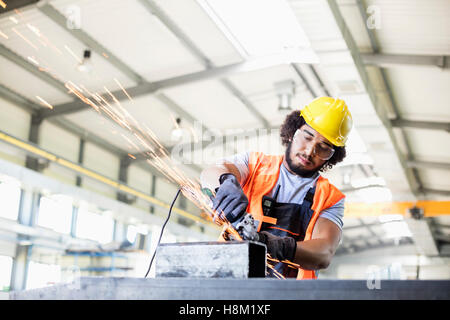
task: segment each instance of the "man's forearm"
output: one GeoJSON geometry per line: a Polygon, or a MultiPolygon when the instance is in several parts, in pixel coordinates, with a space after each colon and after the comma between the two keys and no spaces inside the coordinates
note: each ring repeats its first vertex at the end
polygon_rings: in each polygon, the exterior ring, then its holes
{"type": "Polygon", "coordinates": [[[315,270],[327,268],[334,254],[334,250],[330,246],[328,241],[323,239],[311,239],[313,240],[301,241],[297,242],[297,247],[295,257],[293,262],[299,264],[303,269],[310,270],[315,270]]]}

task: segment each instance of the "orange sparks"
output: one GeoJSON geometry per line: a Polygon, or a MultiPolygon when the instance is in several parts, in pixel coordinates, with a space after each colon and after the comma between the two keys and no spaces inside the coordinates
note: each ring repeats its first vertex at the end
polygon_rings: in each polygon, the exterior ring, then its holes
{"type": "Polygon", "coordinates": [[[23,18],[23,15],[21,11],[17,9],[14,9],[14,12],[22,18],[23,18]]]}
{"type": "Polygon", "coordinates": [[[103,52],[102,54],[107,60],[109,57],[107,54],[103,52]]]}
{"type": "Polygon", "coordinates": [[[6,35],[6,34],[1,31],[0,32],[0,36],[1,36],[7,40],[10,38],[6,35]]]}
{"type": "Polygon", "coordinates": [[[19,23],[17,19],[15,17],[11,16],[9,18],[13,23],[18,24],[19,23]]]}
{"type": "MultiPolygon", "coordinates": [[[[223,231],[226,235],[230,235],[234,239],[241,239],[240,235],[228,221],[216,212],[212,210],[210,198],[202,193],[199,181],[193,180],[187,177],[176,165],[168,155],[167,151],[159,141],[155,134],[144,124],[142,129],[136,120],[122,107],[120,103],[114,95],[108,88],[104,87],[107,95],[109,95],[113,102],[108,101],[101,95],[97,93],[91,93],[82,86],[83,91],[70,81],[64,84],[69,92],[77,96],[80,100],[98,110],[100,110],[107,116],[123,128],[128,130],[131,135],[132,139],[121,133],[120,134],[136,151],[147,157],[146,162],[153,166],[172,182],[178,185],[182,188],[183,194],[197,206],[205,211],[217,225],[223,226],[223,231]],[[90,95],[95,103],[88,99],[85,94],[90,95]]],[[[130,153],[127,155],[134,160],[137,157],[130,153]]],[[[114,79],[124,92],[121,83],[114,79]]]]}
{"type": "Polygon", "coordinates": [[[41,33],[39,29],[29,23],[27,23],[27,27],[35,34],[39,37],[41,37],[41,33]]]}
{"type": "Polygon", "coordinates": [[[7,5],[4,1],[0,0],[0,5],[4,10],[7,6],[7,5]]]}
{"type": "Polygon", "coordinates": [[[51,105],[46,101],[40,97],[38,96],[35,97],[40,101],[42,105],[50,109],[53,109],[53,106],[51,105]]]}
{"type": "Polygon", "coordinates": [[[118,85],[124,93],[128,98],[129,100],[133,102],[133,100],[126,90],[125,89],[121,84],[115,77],[114,80],[118,85]]]}
{"type": "Polygon", "coordinates": [[[38,48],[29,40],[16,29],[13,26],[12,30],[28,44],[33,48],[36,50],[38,50],[38,48]]]}
{"type": "Polygon", "coordinates": [[[38,66],[39,66],[39,64],[37,60],[33,57],[32,56],[28,56],[27,59],[34,64],[38,66]]]}
{"type": "Polygon", "coordinates": [[[82,61],[66,44],[64,47],[72,56],[77,62],[81,64],[82,62],[82,61]]]}

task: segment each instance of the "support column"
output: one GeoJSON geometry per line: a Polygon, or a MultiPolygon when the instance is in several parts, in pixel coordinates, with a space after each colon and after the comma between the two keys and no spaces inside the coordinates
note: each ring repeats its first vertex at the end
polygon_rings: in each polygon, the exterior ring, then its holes
{"type": "MultiPolygon", "coordinates": [[[[17,235],[17,243],[16,252],[13,265],[11,279],[11,291],[25,290],[28,272],[29,258],[33,247],[28,243],[31,240],[29,236],[17,235]]],[[[21,194],[18,221],[21,224],[29,226],[33,226],[36,222],[39,205],[40,195],[30,190],[23,189],[21,194]]]]}
{"type": "MultiPolygon", "coordinates": [[[[151,186],[150,195],[153,197],[155,197],[156,191],[156,179],[157,179],[156,175],[152,175],[152,179],[151,186]]],[[[150,213],[154,214],[155,212],[155,208],[153,204],[150,204],[150,213]]]]}
{"type": "MultiPolygon", "coordinates": [[[[39,132],[40,126],[43,120],[43,118],[39,115],[41,114],[33,114],[31,118],[31,123],[29,133],[28,140],[33,143],[38,144],[39,140],[39,132]]],[[[45,166],[43,166],[43,164],[39,162],[39,158],[34,157],[30,156],[26,156],[26,167],[33,170],[37,171],[41,171],[45,166]]]]}
{"type": "MultiPolygon", "coordinates": [[[[85,141],[82,137],[80,140],[78,158],[78,164],[83,165],[84,159],[85,141]]],[[[82,184],[82,178],[79,174],[76,178],[76,186],[80,187],[82,184]]]]}
{"type": "MultiPolygon", "coordinates": [[[[122,157],[120,161],[119,176],[119,181],[125,184],[129,183],[128,182],[128,170],[131,163],[131,160],[128,155],[122,157]]],[[[130,204],[134,203],[137,199],[137,198],[127,194],[119,191],[118,193],[117,191],[117,200],[130,204]]]]}

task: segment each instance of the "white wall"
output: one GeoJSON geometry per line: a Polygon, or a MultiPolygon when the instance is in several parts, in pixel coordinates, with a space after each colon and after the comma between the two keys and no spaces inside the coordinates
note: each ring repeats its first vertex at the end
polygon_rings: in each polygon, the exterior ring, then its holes
{"type": "Polygon", "coordinates": [[[128,185],[131,187],[143,192],[147,194],[150,194],[152,182],[152,175],[150,172],[143,169],[135,165],[130,165],[129,169],[128,170],[128,185]]]}
{"type": "MultiPolygon", "coordinates": [[[[0,130],[23,140],[28,140],[31,117],[29,113],[21,108],[14,105],[0,97],[0,130]]],[[[1,143],[0,148],[0,157],[4,158],[11,162],[23,165],[25,164],[25,153],[14,147],[10,146],[5,143],[1,143]]]]}
{"type": "Polygon", "coordinates": [[[27,140],[29,132],[31,117],[29,113],[21,108],[14,105],[4,99],[0,98],[0,130],[4,131],[14,136],[23,140],[27,140]]]}

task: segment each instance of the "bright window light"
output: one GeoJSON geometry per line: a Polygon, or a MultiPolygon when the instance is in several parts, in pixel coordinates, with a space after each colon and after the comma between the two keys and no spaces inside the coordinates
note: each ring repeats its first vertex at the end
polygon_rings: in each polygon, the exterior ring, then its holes
{"type": "Polygon", "coordinates": [[[253,57],[258,57],[282,54],[289,57],[291,63],[318,63],[319,59],[312,49],[310,42],[287,1],[283,0],[196,0],[199,4],[228,39],[233,44],[236,49],[244,58],[253,57]]]}
{"type": "Polygon", "coordinates": [[[348,139],[346,143],[346,148],[348,153],[362,153],[367,152],[367,149],[365,144],[363,140],[359,134],[357,130],[357,128],[353,127],[349,134],[348,139]]]}
{"type": "Polygon", "coordinates": [[[21,190],[20,186],[20,182],[12,179],[3,179],[3,177],[0,181],[0,204],[1,202],[0,211],[0,217],[1,217],[13,220],[17,220],[18,216],[20,202],[21,190]]]}
{"type": "Polygon", "coordinates": [[[382,187],[369,187],[371,188],[367,188],[356,191],[358,196],[361,200],[360,201],[368,203],[387,202],[393,201],[392,200],[392,194],[390,190],[390,189],[382,187]]]}
{"type": "Polygon", "coordinates": [[[402,221],[392,221],[394,222],[390,222],[382,224],[382,228],[384,229],[387,238],[394,238],[409,237],[413,236],[406,222],[402,221]]]}
{"type": "Polygon", "coordinates": [[[127,239],[130,243],[134,243],[136,239],[137,233],[137,227],[132,225],[129,225],[127,229],[127,239]]]}
{"type": "Polygon", "coordinates": [[[48,286],[53,285],[61,281],[61,266],[57,265],[44,264],[35,262],[34,261],[30,261],[28,269],[26,288],[27,290],[29,289],[40,288],[48,286]]]}
{"type": "Polygon", "coordinates": [[[381,223],[385,223],[397,221],[402,221],[404,220],[402,215],[398,214],[383,214],[378,217],[378,219],[381,223]]]}
{"type": "Polygon", "coordinates": [[[72,214],[73,209],[72,204],[72,198],[68,196],[62,195],[54,195],[47,197],[43,196],[40,200],[38,218],[37,225],[48,228],[60,233],[69,234],[71,230],[72,214]]]}
{"type": "Polygon", "coordinates": [[[352,180],[351,183],[352,187],[357,188],[365,187],[370,186],[386,186],[386,182],[384,178],[375,176],[370,177],[366,178],[352,180]]]}
{"type": "Polygon", "coordinates": [[[103,244],[113,241],[114,224],[114,220],[110,217],[103,215],[91,212],[84,208],[80,208],[78,212],[77,218],[76,231],[76,237],[83,238],[96,241],[103,244]]]}
{"type": "Polygon", "coordinates": [[[12,270],[13,259],[11,257],[5,256],[0,256],[0,291],[9,291],[10,289],[10,285],[12,270]]]}

